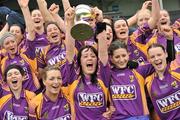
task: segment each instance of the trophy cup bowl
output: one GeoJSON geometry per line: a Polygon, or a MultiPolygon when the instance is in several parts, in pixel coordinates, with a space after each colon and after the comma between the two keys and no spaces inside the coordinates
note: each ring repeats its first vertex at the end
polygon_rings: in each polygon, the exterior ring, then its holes
{"type": "Polygon", "coordinates": [[[87,21],[88,19],[92,18],[91,9],[88,5],[81,4],[77,6],[75,10],[75,25],[72,27],[71,32],[72,37],[76,40],[82,41],[90,39],[94,34],[93,28],[91,27],[87,21]]]}

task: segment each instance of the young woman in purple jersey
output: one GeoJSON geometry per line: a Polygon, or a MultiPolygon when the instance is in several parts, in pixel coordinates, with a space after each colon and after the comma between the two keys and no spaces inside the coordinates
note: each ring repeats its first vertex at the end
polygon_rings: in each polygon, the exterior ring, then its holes
{"type": "Polygon", "coordinates": [[[23,83],[23,87],[28,90],[36,91],[39,87],[39,82],[36,76],[37,72],[37,65],[35,57],[36,57],[35,52],[33,54],[34,49],[33,42],[31,40],[27,40],[26,43],[26,50],[25,48],[24,52],[20,52],[20,50],[18,50],[18,47],[17,42],[15,37],[12,33],[8,32],[9,33],[5,33],[1,38],[1,44],[6,51],[7,55],[1,60],[1,70],[3,74],[4,72],[6,67],[11,64],[17,64],[21,66],[22,66],[25,71],[26,75],[25,74],[25,79],[23,83]]]}
{"type": "MultiPolygon", "coordinates": [[[[122,19],[115,21],[114,26],[115,31],[116,35],[116,37],[122,41],[124,41],[128,46],[128,50],[130,53],[130,59],[133,60],[137,61],[140,64],[145,64],[143,63],[147,61],[147,46],[144,45],[145,39],[147,37],[152,34],[152,30],[155,28],[158,21],[159,11],[160,10],[158,0],[152,0],[152,15],[149,19],[145,24],[141,25],[143,22],[140,24],[139,22],[139,26],[136,31],[135,30],[131,36],[129,36],[128,23],[126,20],[122,19]]],[[[145,16],[144,14],[143,18],[145,16]]]]}
{"type": "Polygon", "coordinates": [[[179,100],[180,96],[180,66],[173,66],[172,64],[168,64],[167,60],[166,60],[168,56],[166,51],[164,47],[161,45],[156,43],[151,45],[150,45],[148,49],[148,56],[150,63],[154,66],[155,70],[155,71],[152,75],[147,78],[146,79],[146,83],[147,89],[154,107],[156,115],[155,115],[153,119],[159,119],[159,118],[163,120],[179,120],[180,118],[180,108],[179,110],[180,103],[179,105],[180,99],[179,100]]]}
{"type": "Polygon", "coordinates": [[[43,71],[42,77],[45,88],[45,89],[42,93],[38,94],[35,98],[32,99],[30,106],[30,120],[55,120],[60,119],[67,120],[71,120],[70,106],[66,99],[67,95],[67,94],[64,88],[63,89],[63,84],[61,72],[60,72],[58,67],[56,66],[47,66],[43,71]]]}
{"type": "Polygon", "coordinates": [[[67,61],[65,65],[62,70],[64,74],[63,73],[64,79],[67,83],[69,91],[69,98],[71,106],[72,119],[82,120],[85,119],[92,120],[96,119],[99,120],[103,120],[107,118],[108,117],[108,113],[106,113],[107,104],[108,96],[107,86],[106,85],[98,74],[97,72],[98,70],[98,58],[97,51],[94,47],[90,46],[85,46],[80,49],[77,56],[75,54],[75,41],[72,37],[70,33],[71,28],[74,24],[74,17],[75,13],[74,9],[70,7],[65,13],[66,27],[66,57],[67,61]],[[76,69],[79,68],[78,70],[76,69]]]}
{"type": "Polygon", "coordinates": [[[25,72],[21,66],[17,65],[13,64],[15,65],[9,65],[6,69],[4,73],[4,80],[9,87],[10,88],[10,92],[2,97],[0,100],[0,118],[1,120],[18,119],[28,120],[29,112],[29,103],[31,99],[35,96],[35,93],[31,92],[27,90],[23,89],[23,85],[22,85],[24,80],[25,74],[25,72]]]}

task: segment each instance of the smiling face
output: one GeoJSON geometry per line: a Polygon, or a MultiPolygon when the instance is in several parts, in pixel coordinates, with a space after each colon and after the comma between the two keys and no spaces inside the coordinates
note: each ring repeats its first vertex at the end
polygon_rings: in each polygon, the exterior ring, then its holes
{"type": "Polygon", "coordinates": [[[7,83],[11,90],[14,91],[20,90],[22,88],[22,84],[23,80],[24,79],[22,75],[18,69],[12,68],[14,69],[10,69],[7,73],[7,78],[6,76],[7,83]]]}
{"type": "Polygon", "coordinates": [[[17,51],[17,42],[14,36],[10,36],[6,38],[5,39],[3,43],[3,47],[7,52],[8,53],[11,55],[15,55],[17,51]]]}
{"type": "Polygon", "coordinates": [[[9,31],[13,34],[14,34],[14,35],[16,38],[17,44],[19,44],[23,38],[23,34],[20,27],[18,25],[14,25],[12,26],[11,26],[9,31]]]}
{"type": "Polygon", "coordinates": [[[127,64],[129,60],[129,54],[125,48],[119,48],[113,51],[113,55],[111,57],[111,61],[116,67],[121,69],[126,68],[127,64]]]}
{"type": "Polygon", "coordinates": [[[161,32],[162,27],[166,25],[168,25],[169,27],[170,23],[170,18],[169,13],[165,10],[161,10],[160,12],[160,16],[158,24],[158,28],[161,32]]]}
{"type": "Polygon", "coordinates": [[[41,12],[38,10],[33,10],[31,14],[31,18],[34,24],[35,28],[39,28],[43,27],[44,20],[43,19],[41,12]]]}
{"type": "Polygon", "coordinates": [[[137,24],[140,28],[141,27],[146,23],[148,23],[149,18],[150,20],[151,15],[150,11],[146,9],[145,10],[141,10],[138,12],[137,19],[137,24]]]}
{"type": "Polygon", "coordinates": [[[46,88],[46,94],[50,97],[52,95],[58,95],[60,91],[60,89],[62,85],[62,79],[61,74],[59,70],[49,70],[45,73],[46,75],[46,77],[43,81],[44,84],[46,88]]]}
{"type": "Polygon", "coordinates": [[[47,25],[46,29],[47,33],[48,41],[49,39],[50,43],[55,43],[55,44],[60,42],[61,38],[61,33],[59,29],[56,24],[52,24],[54,23],[47,25]]]}
{"type": "Polygon", "coordinates": [[[149,61],[154,67],[157,72],[163,72],[165,69],[167,64],[166,60],[167,56],[167,53],[160,47],[152,47],[154,48],[150,48],[148,51],[148,55],[149,61]]]}
{"type": "Polygon", "coordinates": [[[129,34],[128,26],[125,20],[121,19],[119,20],[117,20],[114,24],[114,28],[117,38],[123,40],[127,40],[128,38],[128,32],[129,34]]]}
{"type": "Polygon", "coordinates": [[[91,48],[84,48],[86,49],[82,50],[80,61],[81,62],[82,70],[85,75],[91,75],[96,71],[97,63],[97,56],[96,55],[91,48]]]}

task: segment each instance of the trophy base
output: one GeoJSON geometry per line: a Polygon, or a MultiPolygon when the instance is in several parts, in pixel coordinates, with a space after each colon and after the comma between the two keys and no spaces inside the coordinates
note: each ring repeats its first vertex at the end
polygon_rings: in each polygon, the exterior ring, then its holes
{"type": "Polygon", "coordinates": [[[94,34],[94,32],[92,28],[90,28],[92,27],[88,25],[83,23],[78,23],[80,24],[76,24],[76,25],[72,27],[71,32],[72,37],[76,40],[83,41],[90,39],[94,34]]]}

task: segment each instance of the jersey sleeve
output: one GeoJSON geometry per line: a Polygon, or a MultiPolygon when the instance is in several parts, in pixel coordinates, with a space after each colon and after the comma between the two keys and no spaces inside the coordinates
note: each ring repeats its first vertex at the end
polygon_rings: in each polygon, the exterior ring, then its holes
{"type": "Polygon", "coordinates": [[[131,36],[132,38],[132,35],[134,39],[131,40],[136,40],[133,42],[137,42],[142,44],[146,44],[146,38],[148,38],[152,33],[152,28],[151,30],[148,24],[148,23],[145,23],[142,27],[138,27],[136,31],[135,30],[131,36]]]}
{"type": "Polygon", "coordinates": [[[99,62],[99,76],[104,83],[106,87],[109,87],[111,75],[111,72],[109,63],[105,65],[103,65],[103,64],[100,60],[99,62]]]}
{"type": "Polygon", "coordinates": [[[152,64],[147,63],[147,64],[139,66],[139,67],[135,70],[139,73],[145,78],[150,75],[155,71],[154,66],[153,68],[152,64]]]}
{"type": "Polygon", "coordinates": [[[25,52],[23,52],[29,59],[33,59],[32,60],[36,58],[35,50],[35,46],[33,41],[27,40],[26,41],[25,46],[23,51],[25,52]]]}
{"type": "Polygon", "coordinates": [[[61,73],[63,81],[63,85],[67,85],[73,83],[73,81],[77,79],[77,73],[75,65],[76,64],[74,60],[72,63],[67,62],[69,61],[67,59],[66,62],[61,68],[61,73]]]}

